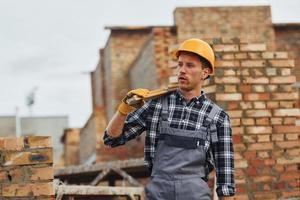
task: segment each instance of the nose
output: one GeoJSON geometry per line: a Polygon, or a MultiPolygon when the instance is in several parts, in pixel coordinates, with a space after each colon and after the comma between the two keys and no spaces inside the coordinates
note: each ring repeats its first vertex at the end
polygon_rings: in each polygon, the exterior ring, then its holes
{"type": "Polygon", "coordinates": [[[186,69],[185,66],[178,66],[177,69],[178,74],[185,74],[186,73],[186,69]]]}

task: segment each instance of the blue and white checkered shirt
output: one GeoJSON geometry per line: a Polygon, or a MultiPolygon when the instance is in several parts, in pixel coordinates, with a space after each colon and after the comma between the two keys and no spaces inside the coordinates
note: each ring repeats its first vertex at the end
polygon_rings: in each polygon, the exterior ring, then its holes
{"type": "MultiPolygon", "coordinates": [[[[115,138],[110,137],[105,130],[104,139],[104,143],[112,147],[122,145],[146,131],[145,145],[144,149],[146,165],[151,169],[153,163],[159,138],[160,131],[159,126],[161,120],[162,102],[160,97],[149,101],[140,108],[130,113],[126,118],[122,133],[119,137],[115,138]]],[[[209,152],[211,149],[214,159],[212,159],[209,153],[207,153],[207,161],[210,168],[213,164],[216,170],[217,178],[217,192],[218,196],[231,196],[235,194],[234,173],[234,161],[232,139],[231,135],[232,133],[229,116],[220,108],[218,113],[213,120],[217,128],[218,142],[212,145],[210,143],[208,139],[205,143],[205,150],[209,152]]],[[[211,110],[213,106],[218,106],[213,102],[207,98],[203,92],[199,97],[192,98],[190,102],[186,102],[180,91],[178,90],[168,94],[168,109],[169,113],[170,127],[175,128],[189,130],[199,130],[211,110]]]]}

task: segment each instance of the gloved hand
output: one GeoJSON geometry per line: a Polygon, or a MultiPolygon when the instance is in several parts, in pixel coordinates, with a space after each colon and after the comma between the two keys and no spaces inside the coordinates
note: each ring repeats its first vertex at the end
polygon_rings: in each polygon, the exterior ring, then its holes
{"type": "Polygon", "coordinates": [[[136,89],[128,92],[127,94],[123,99],[121,103],[118,108],[118,110],[121,114],[126,115],[131,112],[135,109],[141,107],[144,103],[144,101],[142,99],[135,104],[130,106],[126,102],[126,100],[134,96],[135,95],[140,96],[138,97],[144,98],[148,96],[149,90],[145,89],[136,89]]]}

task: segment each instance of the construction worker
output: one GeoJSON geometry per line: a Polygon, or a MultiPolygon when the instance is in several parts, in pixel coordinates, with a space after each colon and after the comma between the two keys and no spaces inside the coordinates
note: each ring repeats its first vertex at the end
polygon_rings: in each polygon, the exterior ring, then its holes
{"type": "Polygon", "coordinates": [[[178,85],[178,89],[174,91],[148,101],[138,109],[136,109],[126,103],[126,99],[136,95],[142,98],[146,98],[151,91],[144,89],[131,90],[123,100],[114,116],[109,123],[104,135],[104,143],[112,147],[122,145],[146,131],[145,150],[145,161],[151,172],[151,179],[145,189],[147,199],[152,200],[207,200],[211,199],[211,191],[206,183],[209,172],[214,168],[216,169],[217,184],[216,191],[220,199],[224,199],[235,194],[234,175],[234,163],[230,119],[228,115],[217,105],[205,96],[204,92],[201,90],[205,80],[214,73],[214,53],[211,47],[204,41],[197,39],[188,39],[181,44],[175,53],[178,63],[177,71],[178,85]]]}

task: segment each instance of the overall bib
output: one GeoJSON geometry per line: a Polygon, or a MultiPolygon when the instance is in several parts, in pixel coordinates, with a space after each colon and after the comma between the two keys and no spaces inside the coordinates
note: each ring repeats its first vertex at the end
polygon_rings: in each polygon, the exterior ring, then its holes
{"type": "MultiPolygon", "coordinates": [[[[211,191],[206,182],[203,180],[206,175],[206,152],[204,148],[204,143],[208,135],[208,127],[201,126],[200,130],[193,131],[174,128],[169,126],[168,117],[168,103],[167,98],[163,98],[162,105],[162,120],[160,126],[160,132],[158,145],[155,157],[150,181],[145,190],[147,200],[211,200],[211,191]]],[[[213,116],[217,113],[217,109],[214,106],[208,117],[210,123],[213,118],[213,116]]],[[[214,135],[212,139],[216,141],[216,135],[214,135]]]]}

